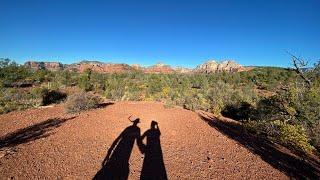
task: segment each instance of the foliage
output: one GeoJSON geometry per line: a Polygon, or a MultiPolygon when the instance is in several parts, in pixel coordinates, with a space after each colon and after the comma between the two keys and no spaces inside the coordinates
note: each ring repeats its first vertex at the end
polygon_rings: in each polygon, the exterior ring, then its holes
{"type": "Polygon", "coordinates": [[[183,107],[186,109],[193,110],[203,110],[208,111],[210,109],[210,105],[206,98],[205,98],[203,94],[199,93],[192,93],[190,96],[186,96],[183,103],[183,107]]]}
{"type": "Polygon", "coordinates": [[[79,76],[79,81],[78,83],[80,88],[84,90],[85,91],[91,91],[93,87],[93,85],[91,83],[91,74],[92,74],[91,70],[89,70],[85,72],[79,76]]]}
{"type": "Polygon", "coordinates": [[[28,81],[29,79],[30,73],[27,69],[22,66],[20,66],[12,60],[8,59],[1,58],[0,61],[0,87],[13,87],[15,83],[23,81],[28,81]]]}
{"type": "Polygon", "coordinates": [[[125,94],[125,83],[124,79],[119,76],[119,78],[117,78],[117,75],[112,75],[112,76],[107,78],[106,80],[105,89],[105,94],[106,98],[113,100],[122,100],[122,99],[125,94]]]}
{"type": "Polygon", "coordinates": [[[291,83],[295,81],[297,76],[295,72],[291,69],[278,68],[274,67],[258,67],[248,72],[240,72],[241,80],[244,83],[252,83],[256,85],[259,89],[273,90],[273,91],[277,89],[280,86],[285,85],[291,83]]]}
{"type": "Polygon", "coordinates": [[[41,103],[41,98],[35,97],[27,91],[14,88],[3,88],[1,89],[0,90],[0,114],[5,113],[7,113],[16,110],[21,110],[26,109],[32,107],[39,106],[41,103]]]}
{"type": "Polygon", "coordinates": [[[54,90],[43,89],[41,93],[42,93],[42,105],[48,105],[53,103],[57,103],[63,101],[65,98],[66,100],[67,94],[60,91],[54,90]]]}
{"type": "Polygon", "coordinates": [[[73,113],[80,112],[86,110],[92,109],[93,108],[97,108],[102,102],[103,101],[101,97],[93,94],[89,93],[82,92],[82,93],[73,94],[69,96],[68,96],[67,100],[65,104],[65,111],[68,113],[73,113]]]}
{"type": "Polygon", "coordinates": [[[315,149],[311,144],[305,129],[300,125],[294,125],[278,120],[274,120],[276,121],[249,121],[244,124],[244,125],[247,129],[256,133],[261,136],[267,136],[267,138],[291,148],[297,151],[302,151],[308,153],[312,153],[315,149]]]}
{"type": "Polygon", "coordinates": [[[212,105],[211,109],[215,114],[219,114],[224,110],[232,105],[234,105],[241,102],[249,103],[253,103],[257,101],[259,99],[257,94],[248,86],[238,87],[232,86],[231,84],[225,83],[218,81],[214,87],[209,90],[209,97],[208,97],[212,105]]]}
{"type": "Polygon", "coordinates": [[[313,127],[309,129],[309,136],[311,139],[311,144],[315,147],[316,147],[317,150],[320,151],[320,122],[318,122],[318,123],[313,126],[313,127]]]}
{"type": "Polygon", "coordinates": [[[255,112],[256,112],[255,108],[250,104],[246,102],[237,102],[234,104],[227,104],[221,112],[221,113],[223,116],[231,118],[235,120],[245,120],[250,119],[255,116],[255,112]]]}

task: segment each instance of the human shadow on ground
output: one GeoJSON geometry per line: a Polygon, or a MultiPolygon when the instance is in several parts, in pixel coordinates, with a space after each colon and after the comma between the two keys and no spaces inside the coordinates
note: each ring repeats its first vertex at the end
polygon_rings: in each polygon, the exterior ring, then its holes
{"type": "Polygon", "coordinates": [[[257,137],[246,132],[242,126],[238,123],[220,120],[214,117],[211,117],[203,113],[199,113],[200,118],[206,122],[212,127],[219,131],[228,137],[235,140],[241,144],[253,153],[258,155],[266,162],[275,168],[279,170],[284,173],[291,178],[298,179],[319,179],[320,175],[320,165],[317,161],[310,158],[305,157],[301,158],[283,150],[282,150],[273,143],[265,139],[257,137]]]}
{"type": "MultiPolygon", "coordinates": [[[[111,146],[108,150],[105,159],[103,160],[101,169],[97,172],[93,179],[96,180],[127,180],[129,173],[129,159],[133,148],[134,142],[139,140],[140,136],[140,128],[137,126],[140,121],[139,118],[132,121],[133,124],[124,129],[118,137],[114,141],[111,146]]],[[[130,121],[130,116],[129,119],[130,121]]]]}
{"type": "Polygon", "coordinates": [[[17,145],[25,143],[49,136],[51,135],[50,131],[60,126],[67,121],[76,117],[70,117],[72,118],[67,118],[63,119],[57,118],[49,119],[47,120],[33,125],[16,131],[8,134],[2,137],[0,137],[0,149],[6,147],[13,147],[17,145]]]}
{"type": "Polygon", "coordinates": [[[140,148],[145,155],[142,169],[140,179],[143,180],[163,180],[168,179],[163,159],[163,157],[160,140],[160,135],[161,135],[159,127],[157,122],[152,120],[151,124],[151,128],[148,130],[142,135],[140,140],[141,142],[142,147],[140,148]],[[146,138],[146,146],[142,143],[144,138],[146,138]]]}

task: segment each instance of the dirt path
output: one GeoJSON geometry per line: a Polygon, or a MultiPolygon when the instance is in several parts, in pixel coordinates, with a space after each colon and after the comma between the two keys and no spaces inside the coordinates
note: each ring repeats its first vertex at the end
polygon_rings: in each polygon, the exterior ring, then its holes
{"type": "MultiPolygon", "coordinates": [[[[288,177],[239,143],[225,135],[216,129],[211,127],[199,117],[197,113],[178,108],[164,108],[163,104],[152,102],[120,102],[103,108],[84,112],[74,117],[64,114],[62,105],[44,109],[34,109],[21,112],[15,112],[0,116],[0,135],[2,139],[0,146],[2,150],[0,156],[0,179],[10,178],[19,179],[42,179],[46,178],[51,179],[63,178],[76,179],[92,179],[101,168],[101,164],[113,142],[125,128],[132,124],[127,120],[128,116],[139,117],[141,122],[139,126],[142,133],[149,129],[152,120],[157,121],[161,132],[161,146],[166,172],[169,179],[275,179],[287,179],[288,177]],[[12,136],[7,134],[15,132],[12,136]]],[[[129,179],[139,179],[144,159],[135,142],[129,161],[130,172],[129,179]]]]}

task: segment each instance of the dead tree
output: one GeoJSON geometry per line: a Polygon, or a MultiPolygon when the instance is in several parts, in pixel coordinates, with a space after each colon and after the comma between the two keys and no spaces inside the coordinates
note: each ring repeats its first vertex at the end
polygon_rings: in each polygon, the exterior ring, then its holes
{"type": "Polygon", "coordinates": [[[300,69],[308,67],[307,66],[308,62],[307,63],[304,59],[296,57],[296,56],[288,52],[287,53],[291,56],[295,72],[302,78],[307,85],[308,89],[309,88],[312,86],[312,82],[311,81],[305,74],[305,73],[300,69]]]}

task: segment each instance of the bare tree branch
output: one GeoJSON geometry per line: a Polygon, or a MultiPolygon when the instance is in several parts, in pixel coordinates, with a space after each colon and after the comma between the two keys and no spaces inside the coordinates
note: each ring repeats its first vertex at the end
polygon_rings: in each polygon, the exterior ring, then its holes
{"type": "Polygon", "coordinates": [[[304,73],[301,69],[302,68],[306,67],[308,63],[304,59],[296,57],[296,56],[288,52],[287,53],[292,57],[292,61],[295,69],[294,69],[297,74],[304,80],[308,87],[309,88],[310,88],[312,84],[311,80],[307,77],[306,77],[304,73]]]}

